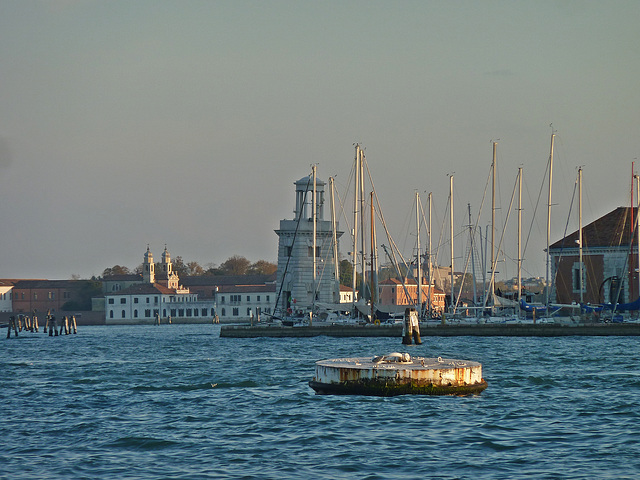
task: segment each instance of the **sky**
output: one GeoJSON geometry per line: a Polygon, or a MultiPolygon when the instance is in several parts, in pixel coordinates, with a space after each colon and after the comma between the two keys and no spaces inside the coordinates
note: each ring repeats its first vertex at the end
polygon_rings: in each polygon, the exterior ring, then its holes
{"type": "MultiPolygon", "coordinates": [[[[640,1],[328,1],[0,0],[0,278],[89,278],[114,265],[139,266],[148,245],[158,260],[166,244],[172,255],[204,265],[221,263],[233,255],[276,263],[279,221],[293,218],[295,181],[309,174],[314,163],[321,179],[335,178],[337,191],[346,204],[356,142],[362,144],[390,236],[409,256],[416,239],[415,191],[425,206],[428,192],[433,192],[432,245],[448,241],[449,175],[454,177],[455,268],[465,263],[469,203],[476,223],[485,229],[490,217],[490,200],[482,201],[491,170],[492,141],[497,141],[497,217],[504,225],[519,166],[523,168],[523,235],[528,238],[523,275],[545,275],[546,197],[535,207],[545,177],[552,129],[555,133],[551,242],[578,228],[575,207],[570,208],[578,166],[583,168],[583,221],[585,225],[619,206],[630,204],[632,163],[640,156],[640,27],[640,1]]],[[[514,258],[516,218],[512,212],[505,228],[505,257],[514,258]]],[[[505,261],[500,275],[511,278],[518,272],[505,261]]],[[[449,265],[448,246],[438,263],[449,265]]],[[[352,250],[342,242],[342,256],[352,250]]]]}

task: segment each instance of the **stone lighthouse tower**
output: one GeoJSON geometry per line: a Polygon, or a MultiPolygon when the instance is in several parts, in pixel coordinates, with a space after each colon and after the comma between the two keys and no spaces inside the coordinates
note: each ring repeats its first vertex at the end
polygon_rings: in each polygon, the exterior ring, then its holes
{"type": "MultiPolygon", "coordinates": [[[[282,290],[276,308],[285,311],[289,308],[306,312],[316,303],[339,303],[339,281],[335,275],[335,268],[332,221],[324,219],[325,207],[325,182],[315,179],[316,188],[315,229],[316,234],[315,253],[313,249],[314,216],[313,201],[314,178],[312,174],[295,182],[295,195],[296,201],[293,220],[281,220],[279,229],[275,231],[279,238],[278,249],[277,292],[282,290]],[[316,273],[314,282],[314,262],[316,273]]],[[[336,231],[336,239],[340,238],[342,232],[336,231]]]]}

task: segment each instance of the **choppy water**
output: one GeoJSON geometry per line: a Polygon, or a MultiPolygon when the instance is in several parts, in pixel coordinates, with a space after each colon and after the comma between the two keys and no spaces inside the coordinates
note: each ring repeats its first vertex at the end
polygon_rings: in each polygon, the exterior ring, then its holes
{"type": "Polygon", "coordinates": [[[627,337],[497,338],[424,338],[421,346],[402,347],[398,338],[219,339],[219,328],[211,325],[167,325],[158,327],[80,327],[78,335],[55,337],[23,332],[18,339],[0,337],[0,478],[5,479],[198,479],[203,478],[312,479],[483,479],[549,479],[640,478],[640,398],[639,339],[627,337]],[[371,356],[399,350],[422,356],[440,356],[481,361],[489,387],[481,395],[466,397],[403,396],[394,398],[318,396],[308,387],[316,360],[344,356],[371,356]]]}

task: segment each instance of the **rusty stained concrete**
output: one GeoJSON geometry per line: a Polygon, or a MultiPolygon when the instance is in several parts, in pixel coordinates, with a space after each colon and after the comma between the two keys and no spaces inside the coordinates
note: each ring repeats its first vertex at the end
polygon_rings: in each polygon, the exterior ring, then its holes
{"type": "Polygon", "coordinates": [[[365,384],[370,385],[377,383],[389,387],[395,385],[405,385],[447,387],[460,387],[474,385],[486,384],[482,377],[482,367],[481,363],[462,360],[435,358],[413,357],[410,362],[375,362],[370,358],[346,358],[316,361],[316,375],[314,381],[322,384],[345,385],[365,384]]]}

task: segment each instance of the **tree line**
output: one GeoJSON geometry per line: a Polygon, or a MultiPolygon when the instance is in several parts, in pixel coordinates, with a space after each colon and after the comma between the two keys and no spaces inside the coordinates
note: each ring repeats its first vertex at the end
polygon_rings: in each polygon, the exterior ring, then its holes
{"type": "MultiPolygon", "coordinates": [[[[172,263],[173,271],[181,278],[192,276],[209,276],[232,275],[270,275],[275,273],[278,265],[264,260],[259,260],[253,263],[243,256],[238,255],[234,255],[219,265],[209,264],[204,267],[195,261],[185,262],[181,256],[176,256],[172,263]]],[[[141,264],[132,270],[125,266],[117,265],[105,269],[102,273],[103,278],[108,276],[117,275],[142,274],[143,265],[141,264]]]]}

